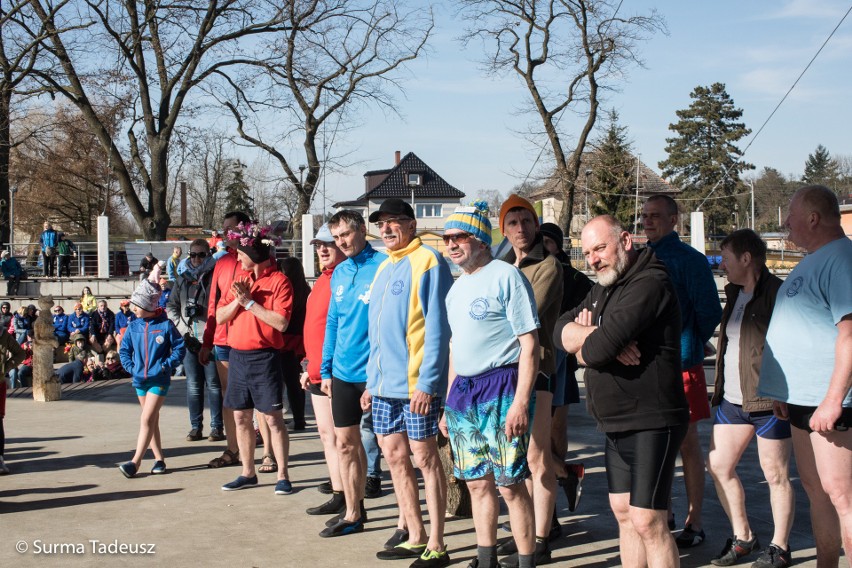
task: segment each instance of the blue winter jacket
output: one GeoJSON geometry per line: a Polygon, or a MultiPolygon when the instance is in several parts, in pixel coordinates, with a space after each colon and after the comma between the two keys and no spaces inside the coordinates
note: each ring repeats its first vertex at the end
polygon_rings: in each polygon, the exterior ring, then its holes
{"type": "Polygon", "coordinates": [[[448,323],[445,300],[453,281],[447,262],[435,249],[422,244],[419,238],[415,238],[406,248],[389,252],[389,258],[379,267],[374,280],[370,298],[369,321],[370,356],[367,368],[367,388],[371,395],[399,399],[410,399],[415,389],[430,395],[441,397],[446,393],[451,330],[448,323]]]}
{"type": "Polygon", "coordinates": [[[388,256],[377,251],[367,244],[365,249],[353,258],[347,259],[335,268],[330,283],[331,295],[322,353],[321,378],[329,380],[332,376],[347,382],[367,382],[366,370],[370,349],[368,337],[370,289],[377,269],[388,256]]]}
{"type": "Polygon", "coordinates": [[[658,258],[665,264],[676,292],[680,306],[682,318],[681,351],[682,369],[686,370],[704,361],[704,345],[712,336],[715,329],[721,321],[722,311],[718,290],[706,257],[692,247],[681,241],[677,232],[673,231],[656,242],[648,244],[658,258]]]}
{"type": "Polygon", "coordinates": [[[118,332],[128,326],[130,322],[136,319],[136,315],[132,312],[126,314],[119,309],[115,314],[115,331],[118,332]]]}
{"type": "Polygon", "coordinates": [[[42,232],[40,236],[41,250],[43,251],[49,247],[56,248],[58,241],[58,233],[53,229],[49,229],[42,232]]]}
{"type": "Polygon", "coordinates": [[[133,386],[138,388],[145,382],[150,385],[169,386],[172,372],[182,361],[185,354],[185,347],[183,339],[173,323],[169,320],[164,311],[158,310],[154,317],[134,319],[129,325],[122,339],[119,355],[123,367],[131,374],[133,386]]]}
{"type": "Polygon", "coordinates": [[[63,313],[61,314],[55,314],[53,317],[53,322],[55,329],[55,336],[62,341],[67,341],[70,334],[68,330],[68,322],[69,316],[63,313]]]}
{"type": "Polygon", "coordinates": [[[90,318],[88,314],[84,312],[79,316],[75,313],[68,315],[67,326],[69,336],[79,332],[88,338],[89,334],[90,318]]]}

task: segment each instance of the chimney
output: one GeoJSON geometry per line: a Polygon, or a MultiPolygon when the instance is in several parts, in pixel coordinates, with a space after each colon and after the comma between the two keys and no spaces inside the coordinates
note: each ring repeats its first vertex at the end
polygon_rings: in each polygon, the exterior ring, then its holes
{"type": "Polygon", "coordinates": [[[401,153],[398,149],[396,152],[395,150],[395,165],[399,165],[401,160],[401,153]]]}
{"type": "Polygon", "coordinates": [[[188,221],[187,220],[187,185],[185,181],[181,181],[180,184],[180,211],[181,225],[186,226],[188,221]]]}

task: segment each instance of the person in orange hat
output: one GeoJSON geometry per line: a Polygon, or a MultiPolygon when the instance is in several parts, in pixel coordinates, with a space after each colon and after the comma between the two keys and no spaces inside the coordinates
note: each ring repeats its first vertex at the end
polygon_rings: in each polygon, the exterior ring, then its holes
{"type": "MultiPolygon", "coordinates": [[[[554,516],[557,486],[557,479],[551,451],[551,409],[555,384],[553,379],[556,369],[555,349],[552,340],[552,333],[560,311],[563,292],[563,271],[558,259],[544,248],[537,211],[528,200],[513,193],[501,206],[499,220],[501,232],[512,247],[502,260],[519,267],[532,286],[541,326],[539,331],[540,353],[539,368],[534,387],[536,400],[528,454],[528,463],[532,475],[526,482],[533,499],[535,522],[535,564],[539,565],[549,561],[551,553],[549,541],[559,536],[561,530],[554,516]]],[[[514,541],[510,538],[498,547],[497,554],[510,555],[501,562],[501,566],[512,567],[519,565],[518,551],[514,541]]]]}
{"type": "Polygon", "coordinates": [[[121,340],[130,322],[137,318],[130,307],[130,300],[125,299],[120,301],[120,308],[115,317],[115,337],[117,347],[120,347],[121,340]]]}

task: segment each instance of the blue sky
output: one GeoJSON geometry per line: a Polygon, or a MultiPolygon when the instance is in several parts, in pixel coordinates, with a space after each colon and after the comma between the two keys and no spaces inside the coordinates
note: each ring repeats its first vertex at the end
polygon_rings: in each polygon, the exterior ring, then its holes
{"type": "MultiPolygon", "coordinates": [[[[739,145],[743,149],[852,4],[852,0],[716,1],[709,2],[625,0],[621,12],[646,12],[654,6],[666,21],[670,35],[658,34],[640,47],[646,68],[632,67],[616,92],[609,95],[603,107],[616,109],[643,162],[658,170],[657,163],[665,157],[665,138],[672,135],[667,126],[676,120],[675,111],[689,106],[694,86],[723,82],[736,105],[744,111],[743,120],[754,133],[739,145]]],[[[480,189],[496,189],[505,194],[531,171],[539,150],[522,133],[539,122],[536,116],[517,114],[529,96],[516,77],[488,78],[478,66],[483,49],[475,42],[465,49],[455,39],[462,31],[447,1],[436,10],[436,27],[429,55],[410,64],[405,79],[406,93],[397,100],[402,118],[379,111],[364,113],[361,126],[336,143],[335,153],[348,152],[347,160],[357,163],[345,172],[329,175],[326,181],[327,202],[357,197],[364,191],[363,171],[392,167],[394,150],[416,153],[449,182],[473,197],[480,189]]],[[[769,165],[786,174],[801,175],[806,157],[821,143],[834,155],[852,155],[852,15],[848,17],[743,158],[760,169],[769,165]]],[[[562,125],[571,131],[571,115],[565,114],[562,125]]],[[[318,196],[314,209],[319,211],[322,199],[318,196]]]]}

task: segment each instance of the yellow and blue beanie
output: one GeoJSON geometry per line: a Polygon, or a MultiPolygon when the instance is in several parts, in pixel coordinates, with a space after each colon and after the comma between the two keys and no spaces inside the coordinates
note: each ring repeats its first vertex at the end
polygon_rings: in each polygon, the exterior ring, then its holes
{"type": "Polygon", "coordinates": [[[478,201],[468,206],[458,207],[447,219],[445,223],[444,230],[457,229],[468,233],[486,245],[490,247],[492,242],[491,234],[492,230],[491,224],[488,218],[488,206],[486,202],[482,201],[478,201]]]}

